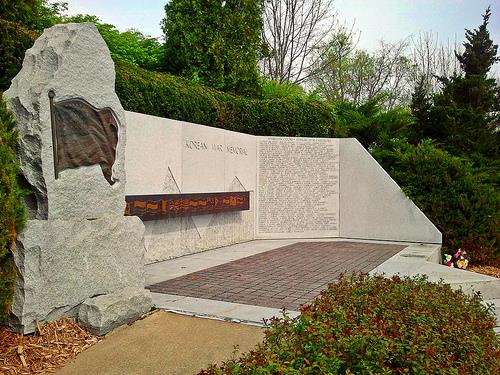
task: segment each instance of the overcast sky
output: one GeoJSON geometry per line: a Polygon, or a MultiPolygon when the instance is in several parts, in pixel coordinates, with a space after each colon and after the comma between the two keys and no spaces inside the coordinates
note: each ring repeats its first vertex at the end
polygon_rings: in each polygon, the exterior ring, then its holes
{"type": "MultiPolygon", "coordinates": [[[[350,25],[354,22],[355,28],[361,32],[358,47],[372,50],[376,48],[379,40],[394,42],[422,32],[432,32],[439,36],[439,40],[445,43],[448,41],[462,43],[464,39],[464,29],[478,28],[482,21],[481,15],[489,4],[492,8],[492,14],[489,25],[490,35],[496,44],[500,44],[500,0],[334,0],[340,22],[350,25]]],[[[68,14],[84,13],[98,16],[102,21],[115,25],[119,30],[123,31],[129,28],[135,28],[147,34],[157,37],[163,36],[159,23],[164,16],[164,6],[167,0],[65,0],[68,4],[68,14]]],[[[497,64],[496,72],[500,71],[497,64]]]]}

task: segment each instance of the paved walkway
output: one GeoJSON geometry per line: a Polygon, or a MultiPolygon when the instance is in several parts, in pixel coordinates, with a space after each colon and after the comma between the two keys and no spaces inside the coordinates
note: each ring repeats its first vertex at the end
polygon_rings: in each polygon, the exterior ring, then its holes
{"type": "Polygon", "coordinates": [[[204,319],[158,311],[142,320],[136,321],[131,327],[126,325],[117,329],[109,334],[100,342],[81,353],[56,373],[60,375],[131,375],[193,375],[213,362],[221,362],[232,358],[240,353],[253,349],[256,344],[262,341],[264,334],[263,329],[251,326],[208,319],[204,319]],[[240,352],[234,354],[236,344],[240,352]]]}
{"type": "Polygon", "coordinates": [[[292,310],[298,310],[301,305],[309,303],[317,297],[322,290],[326,289],[329,283],[336,281],[341,273],[350,273],[356,271],[369,272],[406,247],[405,245],[380,244],[355,242],[299,242],[220,265],[154,284],[148,287],[152,292],[250,305],[292,310]]]}
{"type": "Polygon", "coordinates": [[[276,316],[282,316],[282,307],[286,307],[288,315],[292,317],[297,316],[300,304],[310,302],[331,282],[335,281],[341,272],[362,271],[366,272],[378,265],[387,263],[384,259],[393,259],[392,255],[411,244],[379,241],[363,241],[340,239],[284,239],[280,240],[259,240],[237,244],[152,264],[146,266],[146,283],[152,291],[153,304],[162,310],[264,326],[264,321],[276,316]],[[273,276],[278,274],[287,281],[273,276]],[[231,276],[223,275],[229,271],[231,276]]]}

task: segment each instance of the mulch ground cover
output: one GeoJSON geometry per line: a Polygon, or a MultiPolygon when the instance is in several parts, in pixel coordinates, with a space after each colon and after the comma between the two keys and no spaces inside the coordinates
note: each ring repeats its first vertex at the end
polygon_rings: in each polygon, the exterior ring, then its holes
{"type": "Polygon", "coordinates": [[[470,265],[466,270],[470,271],[498,278],[500,278],[500,267],[498,266],[494,266],[470,265]]]}
{"type": "Polygon", "coordinates": [[[78,354],[99,341],[100,339],[83,329],[76,323],[74,319],[68,318],[40,325],[39,325],[36,334],[26,336],[12,332],[10,329],[4,326],[0,326],[0,373],[8,375],[53,373],[67,362],[78,354]]]}

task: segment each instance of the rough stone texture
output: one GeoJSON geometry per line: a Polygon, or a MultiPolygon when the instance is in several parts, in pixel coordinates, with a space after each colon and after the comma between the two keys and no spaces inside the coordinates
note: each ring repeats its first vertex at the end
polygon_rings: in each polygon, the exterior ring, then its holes
{"type": "Polygon", "coordinates": [[[116,292],[87,299],[79,308],[78,319],[80,324],[94,334],[99,335],[104,335],[115,328],[123,324],[129,323],[137,319],[145,313],[149,311],[152,305],[151,292],[142,288],[127,287],[116,292]]]}
{"type": "Polygon", "coordinates": [[[78,305],[90,297],[110,293],[125,287],[144,288],[144,226],[139,218],[110,215],[96,220],[32,220],[28,222],[25,230],[18,235],[17,247],[14,251],[14,260],[19,272],[12,309],[17,321],[13,322],[16,327],[26,333],[35,331],[35,320],[41,322],[58,319],[63,316],[74,316],[78,305]]]}
{"type": "Polygon", "coordinates": [[[114,65],[106,45],[93,23],[57,25],[45,30],[25,56],[22,69],[13,80],[10,88],[4,94],[4,98],[8,99],[8,106],[13,111],[19,126],[20,138],[19,155],[22,173],[35,194],[36,202],[30,211],[30,218],[44,219],[69,218],[94,218],[111,213],[122,214],[125,208],[124,193],[125,178],[124,159],[125,135],[125,113],[114,91],[115,76],[114,65]],[[112,186],[107,183],[100,168],[90,167],[82,167],[61,173],[58,180],[54,180],[49,100],[48,91],[52,89],[56,94],[56,101],[77,97],[85,100],[97,108],[109,107],[114,111],[120,125],[119,130],[116,160],[114,164],[112,177],[116,182],[112,186]]]}

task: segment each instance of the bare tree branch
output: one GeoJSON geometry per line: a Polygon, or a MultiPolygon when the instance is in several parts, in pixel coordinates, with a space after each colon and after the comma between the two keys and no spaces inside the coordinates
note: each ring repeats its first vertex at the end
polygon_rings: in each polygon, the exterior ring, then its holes
{"type": "Polygon", "coordinates": [[[456,40],[453,44],[449,41],[445,44],[440,43],[438,35],[430,32],[424,32],[413,38],[411,58],[413,65],[412,73],[410,78],[412,87],[414,87],[420,82],[427,93],[431,94],[437,92],[440,88],[440,83],[437,77],[448,78],[460,71],[460,66],[458,61],[455,57],[455,51],[459,51],[461,47],[456,40]]]}
{"type": "Polygon", "coordinates": [[[360,105],[371,99],[381,96],[382,104],[387,108],[392,108],[397,105],[408,102],[411,92],[408,88],[408,78],[411,67],[410,60],[405,56],[408,45],[406,40],[396,43],[381,42],[378,50],[372,53],[362,50],[355,50],[354,33],[344,28],[329,41],[320,48],[318,62],[314,68],[315,72],[312,81],[318,93],[328,100],[337,101],[349,101],[355,104],[360,105]]]}

